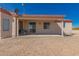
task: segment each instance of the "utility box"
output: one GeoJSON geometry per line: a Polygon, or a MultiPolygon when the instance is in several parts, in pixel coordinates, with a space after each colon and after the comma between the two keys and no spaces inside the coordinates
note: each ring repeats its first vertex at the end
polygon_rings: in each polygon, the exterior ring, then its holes
{"type": "Polygon", "coordinates": [[[64,23],[64,34],[67,35],[72,35],[72,21],[70,20],[65,20],[64,23]]]}

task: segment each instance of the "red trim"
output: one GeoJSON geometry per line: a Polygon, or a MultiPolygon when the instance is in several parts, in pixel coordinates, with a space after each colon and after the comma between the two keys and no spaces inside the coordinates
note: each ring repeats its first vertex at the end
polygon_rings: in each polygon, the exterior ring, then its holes
{"type": "Polygon", "coordinates": [[[72,20],[64,20],[64,22],[72,22],[72,20]]]}
{"type": "Polygon", "coordinates": [[[0,8],[0,12],[4,13],[11,16],[19,16],[17,15],[16,15],[2,8],[0,8]]]}
{"type": "Polygon", "coordinates": [[[12,16],[12,14],[6,10],[1,8],[0,7],[0,12],[2,12],[11,16],[12,16]]]}

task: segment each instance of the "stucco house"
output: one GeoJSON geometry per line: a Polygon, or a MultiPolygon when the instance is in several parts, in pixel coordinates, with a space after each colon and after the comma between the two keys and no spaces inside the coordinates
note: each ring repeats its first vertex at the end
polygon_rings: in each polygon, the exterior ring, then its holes
{"type": "Polygon", "coordinates": [[[44,35],[48,35],[46,34],[51,35],[59,35],[64,36],[66,34],[70,34],[68,35],[72,34],[72,21],[70,20],[64,20],[64,15],[29,15],[25,14],[21,15],[15,15],[17,14],[6,10],[2,8],[0,8],[0,38],[14,37],[22,35],[40,35],[38,34],[44,35]]]}

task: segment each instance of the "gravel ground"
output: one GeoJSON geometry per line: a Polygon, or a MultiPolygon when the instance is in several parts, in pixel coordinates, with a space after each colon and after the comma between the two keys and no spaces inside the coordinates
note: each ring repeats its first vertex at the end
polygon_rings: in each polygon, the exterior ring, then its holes
{"type": "Polygon", "coordinates": [[[67,56],[74,55],[72,56],[79,55],[79,36],[68,36],[64,37],[58,36],[54,36],[48,35],[44,36],[40,36],[34,35],[36,36],[22,36],[15,38],[9,38],[0,40],[0,55],[5,56],[3,55],[12,56],[21,56],[19,55],[24,56],[67,56]]]}

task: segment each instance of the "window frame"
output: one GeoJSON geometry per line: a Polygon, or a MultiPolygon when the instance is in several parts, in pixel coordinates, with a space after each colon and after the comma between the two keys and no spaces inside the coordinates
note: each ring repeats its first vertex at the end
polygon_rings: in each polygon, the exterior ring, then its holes
{"type": "Polygon", "coordinates": [[[2,28],[3,26],[3,31],[9,31],[10,29],[10,20],[5,18],[4,17],[3,21],[2,25],[3,24],[2,28]]]}
{"type": "Polygon", "coordinates": [[[43,29],[49,29],[50,27],[50,22],[44,22],[43,25],[43,29]]]}

